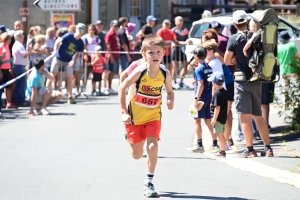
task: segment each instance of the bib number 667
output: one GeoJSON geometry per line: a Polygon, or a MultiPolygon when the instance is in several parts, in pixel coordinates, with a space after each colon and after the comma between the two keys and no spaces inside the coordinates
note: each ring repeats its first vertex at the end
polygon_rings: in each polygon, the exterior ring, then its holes
{"type": "Polygon", "coordinates": [[[152,105],[156,105],[158,101],[158,99],[154,99],[142,98],[142,103],[145,104],[152,105]]]}

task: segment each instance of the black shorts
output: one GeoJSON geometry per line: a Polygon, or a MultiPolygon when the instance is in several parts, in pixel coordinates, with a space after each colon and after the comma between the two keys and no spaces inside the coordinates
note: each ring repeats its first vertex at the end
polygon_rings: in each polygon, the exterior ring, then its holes
{"type": "Polygon", "coordinates": [[[172,61],[187,61],[187,59],[185,53],[180,50],[172,50],[172,61]]]}
{"type": "Polygon", "coordinates": [[[164,56],[163,59],[163,64],[167,64],[171,63],[171,57],[169,54],[168,56],[164,56]]]}
{"type": "Polygon", "coordinates": [[[94,82],[98,82],[102,81],[102,73],[94,73],[93,71],[93,77],[92,81],[94,82]]]}
{"type": "MultiPolygon", "coordinates": [[[[10,69],[1,69],[2,71],[3,77],[1,81],[0,82],[2,83],[1,85],[6,83],[14,78],[12,70],[10,72],[10,69]]],[[[7,88],[11,85],[9,85],[4,88],[7,88]]]]}
{"type": "Polygon", "coordinates": [[[226,84],[227,94],[227,101],[234,101],[234,82],[228,84],[226,84]]]}
{"type": "Polygon", "coordinates": [[[275,84],[273,83],[262,83],[262,91],[261,100],[261,104],[267,105],[271,103],[273,103],[274,95],[275,84]]]}

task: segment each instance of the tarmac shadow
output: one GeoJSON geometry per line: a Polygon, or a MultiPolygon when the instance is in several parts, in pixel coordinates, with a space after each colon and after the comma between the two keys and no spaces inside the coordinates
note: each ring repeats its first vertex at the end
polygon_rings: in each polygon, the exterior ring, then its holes
{"type": "Polygon", "coordinates": [[[162,156],[157,157],[160,159],[210,159],[205,157],[204,158],[196,157],[172,157],[162,156]]]}
{"type": "Polygon", "coordinates": [[[51,113],[50,117],[51,116],[73,116],[76,114],[74,113],[51,113]]]}
{"type": "Polygon", "coordinates": [[[191,195],[187,193],[169,192],[159,192],[159,197],[166,197],[174,199],[204,199],[221,200],[227,200],[225,199],[232,200],[249,200],[248,198],[230,197],[221,197],[211,196],[207,196],[191,195]]]}

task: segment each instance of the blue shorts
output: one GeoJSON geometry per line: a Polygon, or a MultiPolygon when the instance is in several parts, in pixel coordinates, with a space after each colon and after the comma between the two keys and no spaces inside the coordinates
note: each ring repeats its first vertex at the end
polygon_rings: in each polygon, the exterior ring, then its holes
{"type": "Polygon", "coordinates": [[[117,75],[119,72],[119,59],[115,59],[114,62],[114,64],[111,64],[109,61],[108,68],[109,66],[109,71],[112,72],[116,73],[117,75]]]}
{"type": "Polygon", "coordinates": [[[208,101],[204,101],[204,104],[201,110],[199,111],[198,112],[198,118],[205,119],[209,119],[213,118],[211,116],[210,107],[210,103],[212,102],[208,101]]]}
{"type": "Polygon", "coordinates": [[[120,63],[121,61],[120,68],[121,70],[125,70],[129,65],[127,57],[127,55],[124,55],[124,54],[120,56],[120,63]]]}

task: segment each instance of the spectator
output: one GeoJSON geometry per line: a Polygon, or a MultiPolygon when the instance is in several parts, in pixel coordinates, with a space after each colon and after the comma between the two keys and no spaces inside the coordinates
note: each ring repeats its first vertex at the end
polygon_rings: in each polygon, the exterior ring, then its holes
{"type": "Polygon", "coordinates": [[[50,115],[51,113],[47,110],[46,106],[53,103],[57,102],[62,98],[62,94],[61,93],[57,91],[53,91],[52,87],[45,87],[44,83],[46,78],[54,82],[55,78],[55,77],[49,74],[49,73],[45,68],[45,64],[43,59],[37,59],[34,61],[34,65],[35,69],[33,69],[29,76],[27,86],[26,92],[26,96],[30,99],[30,110],[27,116],[33,116],[34,114],[34,110],[32,109],[36,108],[38,113],[38,114],[45,115],[50,115]]]}
{"type": "MultiPolygon", "coordinates": [[[[81,51],[82,53],[84,49],[84,44],[81,38],[84,33],[85,27],[85,25],[81,23],[78,23],[76,27],[76,31],[73,35],[73,33],[68,33],[66,34],[62,37],[57,39],[54,48],[54,52],[56,52],[56,54],[54,58],[53,59],[51,67],[51,75],[55,76],[58,72],[59,68],[62,67],[67,76],[67,83],[68,103],[71,104],[76,104],[75,100],[72,98],[73,80],[73,66],[75,62],[74,55],[77,51],[79,55],[81,51]]],[[[47,87],[51,86],[52,81],[48,80],[47,83],[47,87]]]]}
{"type": "MultiPolygon", "coordinates": [[[[297,49],[295,43],[291,42],[290,41],[291,37],[288,32],[289,31],[281,31],[278,38],[280,42],[278,46],[278,52],[277,56],[279,60],[280,66],[280,73],[282,80],[282,85],[285,92],[289,92],[289,82],[294,82],[296,78],[291,68],[291,64],[295,56],[298,56],[297,51],[297,49]]],[[[285,100],[282,102],[285,103],[285,100]]]]}
{"type": "MultiPolygon", "coordinates": [[[[0,52],[0,67],[1,65],[0,74],[0,85],[6,83],[12,79],[13,79],[13,74],[10,61],[10,57],[9,45],[11,41],[11,39],[10,35],[7,34],[9,33],[2,33],[0,39],[1,37],[0,52]]],[[[7,101],[6,108],[18,108],[18,106],[13,103],[12,100],[12,96],[14,88],[14,84],[13,84],[6,86],[4,89],[6,97],[6,103],[7,101]]],[[[0,95],[0,101],[2,97],[2,92],[3,90],[1,88],[0,95]]],[[[2,106],[2,101],[0,105],[2,106]]]]}
{"type": "MultiPolygon", "coordinates": [[[[176,36],[172,30],[169,28],[171,28],[171,24],[170,20],[166,19],[165,19],[162,24],[162,28],[161,28],[157,31],[156,35],[160,37],[164,40],[165,52],[165,56],[164,54],[163,61],[164,65],[166,65],[168,70],[171,72],[172,72],[171,53],[171,45],[173,41],[176,45],[178,43],[176,37],[176,36]]],[[[176,88],[174,87],[175,85],[172,86],[176,89],[178,89],[180,88],[178,84],[177,85],[178,87],[176,88]]]]}
{"type": "Polygon", "coordinates": [[[202,13],[202,19],[204,18],[208,18],[213,16],[212,15],[211,11],[207,10],[203,10],[205,11],[202,13]]]}
{"type": "Polygon", "coordinates": [[[47,54],[48,54],[48,50],[47,50],[45,45],[46,41],[46,37],[43,35],[40,34],[35,36],[35,42],[33,47],[32,48],[32,52],[31,50],[30,55],[31,64],[30,68],[34,67],[32,63],[37,59],[42,59],[46,58],[47,54]]]}
{"type": "MultiPolygon", "coordinates": [[[[117,94],[117,92],[116,91],[112,89],[112,81],[115,75],[119,73],[119,64],[120,54],[118,53],[109,53],[109,51],[114,51],[118,52],[121,50],[121,46],[119,40],[119,38],[116,33],[119,28],[119,24],[117,20],[112,20],[110,24],[110,30],[106,33],[105,37],[105,41],[108,53],[107,51],[106,59],[107,58],[108,59],[109,73],[110,71],[108,78],[108,88],[105,88],[104,91],[105,94],[117,94]]],[[[104,83],[104,88],[106,84],[107,83],[104,83]]]]}
{"type": "Polygon", "coordinates": [[[102,95],[101,90],[102,72],[103,74],[105,64],[107,64],[106,61],[106,60],[102,55],[101,50],[101,46],[96,46],[94,50],[96,52],[91,55],[91,63],[93,67],[93,71],[92,86],[92,95],[96,96],[100,96],[102,95]],[[98,81],[98,92],[96,89],[96,84],[98,81]]]}
{"type": "Polygon", "coordinates": [[[180,15],[175,18],[175,24],[176,26],[172,28],[172,30],[176,36],[177,41],[179,45],[177,47],[175,43],[172,43],[172,58],[173,70],[174,88],[178,88],[179,85],[179,87],[184,89],[188,89],[189,87],[185,84],[183,82],[184,76],[186,75],[187,69],[187,59],[185,53],[185,45],[190,44],[190,39],[189,41],[188,36],[189,30],[185,27],[183,25],[183,19],[180,15]],[[178,62],[182,62],[182,68],[180,74],[180,81],[178,85],[176,78],[177,76],[178,66],[178,62]]]}
{"type": "MultiPolygon", "coordinates": [[[[129,22],[127,26],[126,32],[129,43],[129,51],[131,52],[135,51],[136,41],[137,43],[136,39],[135,41],[132,35],[132,32],[135,30],[136,24],[132,23],[129,22]]],[[[131,62],[128,64],[131,64],[135,56],[135,54],[131,55],[133,54],[129,55],[131,56],[131,62]]]]}
{"type": "Polygon", "coordinates": [[[101,20],[97,20],[99,21],[96,21],[96,24],[97,34],[100,39],[100,41],[101,51],[105,51],[106,50],[105,37],[106,32],[104,31],[103,30],[103,24],[101,20]]]}
{"type": "Polygon", "coordinates": [[[121,63],[119,71],[119,75],[128,67],[129,63],[130,61],[131,63],[131,58],[129,53],[130,51],[129,41],[126,33],[126,29],[128,24],[128,20],[126,17],[123,17],[119,18],[119,23],[120,27],[117,32],[117,36],[118,35],[121,47],[121,50],[122,54],[120,55],[120,59],[121,63]]]}
{"type": "Polygon", "coordinates": [[[150,15],[146,18],[147,23],[141,28],[142,29],[138,32],[137,37],[139,37],[141,39],[140,43],[140,47],[145,37],[152,35],[153,35],[153,27],[155,24],[156,18],[154,16],[150,15]]]}
{"type": "MultiPolygon", "coordinates": [[[[19,30],[16,30],[14,34],[15,42],[12,49],[14,61],[14,66],[13,71],[15,76],[17,77],[26,72],[25,66],[29,63],[27,59],[29,55],[29,53],[25,50],[24,43],[24,39],[25,37],[23,31],[19,30]]],[[[15,103],[18,105],[23,105],[23,106],[27,105],[27,104],[25,100],[26,80],[27,78],[28,77],[24,76],[23,77],[19,79],[15,82],[14,99],[15,103]]]]}
{"type": "Polygon", "coordinates": [[[28,49],[29,45],[32,41],[36,34],[35,33],[35,27],[31,27],[29,30],[29,33],[27,37],[26,49],[28,49]]]}
{"type": "Polygon", "coordinates": [[[0,35],[3,33],[7,32],[6,29],[7,28],[3,25],[0,25],[0,35]]]}
{"type": "MultiPolygon", "coordinates": [[[[262,116],[261,107],[261,83],[257,81],[258,82],[249,82],[251,75],[251,70],[248,66],[247,59],[244,55],[242,51],[246,43],[246,39],[239,34],[235,34],[230,37],[227,45],[227,49],[225,54],[224,59],[226,65],[232,65],[237,63],[237,69],[238,73],[235,73],[235,93],[234,98],[236,105],[237,112],[240,114],[240,118],[243,132],[245,137],[247,149],[240,154],[240,157],[256,157],[257,154],[253,147],[253,137],[251,121],[252,117],[254,118],[256,124],[265,145],[264,150],[262,154],[268,157],[274,157],[273,151],[270,145],[269,133],[267,125],[265,121],[262,116]]],[[[244,10],[238,10],[233,13],[233,22],[238,31],[242,31],[247,30],[248,20],[247,21],[248,16],[244,10]]]]}
{"type": "MultiPolygon", "coordinates": [[[[97,31],[95,25],[92,24],[88,26],[88,33],[82,37],[83,42],[85,46],[85,50],[89,52],[87,53],[85,53],[84,58],[86,70],[86,76],[84,80],[83,94],[84,93],[86,92],[86,81],[87,81],[90,74],[91,73],[92,73],[93,66],[91,64],[91,58],[92,52],[94,52],[95,47],[99,45],[100,45],[100,40],[98,36],[97,35],[97,31]]],[[[93,94],[93,90],[91,94],[92,96],[93,94]]],[[[76,69],[79,70],[79,69],[80,68],[76,69]]]]}
{"type": "MultiPolygon", "coordinates": [[[[56,38],[55,37],[56,34],[55,29],[54,27],[49,27],[46,31],[46,48],[48,52],[48,57],[51,53],[52,54],[53,51],[56,38]]],[[[46,68],[49,72],[50,70],[52,61],[52,57],[46,64],[46,68]]]]}

